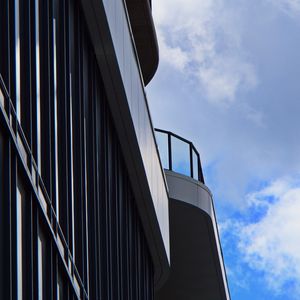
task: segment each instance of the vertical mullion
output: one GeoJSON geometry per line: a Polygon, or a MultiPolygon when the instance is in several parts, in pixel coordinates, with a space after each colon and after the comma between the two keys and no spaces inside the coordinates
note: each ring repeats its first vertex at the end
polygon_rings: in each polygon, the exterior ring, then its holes
{"type": "MultiPolygon", "coordinates": [[[[27,270],[32,270],[33,268],[33,263],[34,259],[33,248],[34,237],[33,226],[33,198],[31,194],[29,198],[28,211],[28,220],[27,224],[28,232],[26,236],[26,241],[28,249],[29,256],[30,258],[28,264],[27,270]]],[[[29,281],[28,288],[29,286],[28,297],[32,299],[34,298],[34,284],[33,284],[35,279],[34,276],[34,272],[30,272],[29,281]]]]}
{"type": "Polygon", "coordinates": [[[9,188],[10,194],[10,201],[9,205],[10,209],[10,224],[11,228],[10,237],[10,241],[11,253],[10,251],[11,259],[11,286],[12,292],[11,296],[13,299],[17,299],[17,247],[16,234],[17,230],[16,225],[17,224],[16,217],[16,203],[17,191],[16,193],[17,185],[17,159],[16,154],[12,150],[11,144],[10,147],[10,190],[9,188]]]}
{"type": "Polygon", "coordinates": [[[35,64],[35,94],[34,92],[35,98],[35,114],[36,118],[33,118],[37,121],[35,123],[36,129],[35,127],[36,139],[35,137],[36,145],[36,150],[37,164],[39,172],[42,176],[42,166],[41,133],[41,108],[40,81],[41,83],[40,76],[40,20],[40,16],[39,12],[40,12],[39,0],[34,0],[34,21],[35,26],[34,33],[35,38],[34,42],[35,64]]]}
{"type": "Polygon", "coordinates": [[[21,51],[20,46],[21,48],[20,41],[20,4],[19,0],[14,0],[14,50],[15,58],[14,64],[15,68],[14,72],[15,76],[14,80],[15,84],[15,107],[17,115],[17,117],[21,125],[21,102],[20,104],[21,98],[21,51]]]}
{"type": "Polygon", "coordinates": [[[172,147],[171,140],[171,136],[168,132],[168,150],[169,166],[169,170],[172,170],[172,147]]]}
{"type": "Polygon", "coordinates": [[[198,180],[204,183],[203,174],[202,172],[200,158],[198,153],[197,157],[198,167],[198,180]]]}
{"type": "Polygon", "coordinates": [[[12,206],[13,200],[15,195],[12,190],[15,185],[15,180],[13,180],[13,174],[12,170],[13,166],[12,149],[11,141],[9,139],[8,146],[8,182],[9,180],[7,192],[8,190],[8,201],[9,199],[8,208],[8,213],[9,219],[8,217],[9,231],[9,241],[8,245],[9,245],[8,249],[10,265],[9,272],[9,282],[8,284],[10,288],[10,292],[9,295],[12,300],[14,296],[13,291],[14,286],[13,283],[13,269],[14,265],[12,255],[13,251],[13,243],[12,234],[13,228],[14,228],[12,224],[14,220],[12,216],[12,206]]]}
{"type": "Polygon", "coordinates": [[[22,128],[29,146],[32,150],[32,89],[31,82],[32,84],[31,51],[31,3],[28,1],[19,0],[19,22],[20,30],[19,34],[20,38],[20,82],[20,117],[19,121],[22,126],[22,128]]]}
{"type": "Polygon", "coordinates": [[[58,113],[57,104],[58,100],[57,81],[57,29],[58,21],[57,14],[58,16],[57,9],[57,4],[58,6],[57,0],[54,0],[52,22],[52,29],[53,37],[52,35],[53,57],[53,106],[54,136],[54,173],[55,171],[54,180],[54,184],[55,188],[54,188],[56,212],[57,219],[59,220],[59,185],[58,162],[58,113]]]}
{"type": "MultiPolygon", "coordinates": [[[[35,140],[38,144],[38,135],[40,138],[40,146],[36,145],[37,153],[40,154],[40,162],[38,158],[39,171],[51,200],[53,201],[52,195],[55,195],[52,189],[53,188],[52,183],[55,179],[52,173],[55,169],[53,165],[54,161],[53,157],[54,153],[53,149],[54,133],[52,129],[54,122],[52,117],[54,100],[53,82],[54,74],[51,67],[53,64],[53,31],[52,33],[53,26],[52,9],[51,4],[47,1],[35,0],[40,2],[38,6],[39,10],[37,12],[39,16],[38,20],[39,24],[39,35],[44,38],[39,39],[39,43],[40,83],[39,110],[40,118],[40,133],[38,133],[38,128],[35,128],[36,139],[35,140]]],[[[37,72],[35,67],[35,76],[37,72]]],[[[33,123],[37,125],[37,121],[33,123]]],[[[37,95],[34,96],[37,100],[37,95]]]]}
{"type": "Polygon", "coordinates": [[[189,143],[189,148],[190,164],[190,174],[191,178],[194,178],[193,169],[193,158],[192,145],[193,144],[189,143]]]}
{"type": "Polygon", "coordinates": [[[69,245],[71,245],[71,252],[75,262],[75,226],[74,203],[74,160],[73,153],[74,149],[73,144],[73,104],[75,93],[73,93],[74,87],[74,80],[75,76],[73,68],[74,44],[74,34],[73,19],[74,21],[73,10],[70,1],[65,1],[64,23],[65,31],[65,37],[64,41],[65,45],[66,69],[65,76],[66,74],[66,103],[65,107],[66,119],[66,150],[67,166],[66,174],[68,178],[67,180],[68,188],[68,200],[66,205],[68,214],[67,230],[69,237],[69,245]]]}
{"type": "Polygon", "coordinates": [[[68,177],[69,179],[68,167],[69,163],[68,142],[68,134],[69,126],[68,122],[69,118],[67,106],[68,103],[67,98],[69,94],[69,86],[67,62],[67,24],[66,5],[67,1],[59,1],[59,19],[60,19],[58,28],[59,38],[59,55],[60,63],[59,61],[58,81],[59,85],[58,112],[59,112],[58,116],[59,120],[58,125],[59,130],[58,131],[59,161],[60,183],[59,191],[61,199],[60,200],[60,223],[64,233],[67,242],[70,248],[72,242],[69,233],[69,205],[70,201],[69,188],[69,184],[68,177]]]}

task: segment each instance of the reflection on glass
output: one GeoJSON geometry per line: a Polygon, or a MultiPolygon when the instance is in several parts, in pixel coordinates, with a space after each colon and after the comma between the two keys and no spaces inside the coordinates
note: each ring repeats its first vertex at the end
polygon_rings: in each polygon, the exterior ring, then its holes
{"type": "Polygon", "coordinates": [[[36,101],[37,123],[37,146],[38,166],[39,172],[41,175],[41,120],[40,115],[41,117],[40,102],[40,55],[39,34],[39,0],[35,0],[35,43],[36,65],[36,101]]]}
{"type": "Polygon", "coordinates": [[[193,149],[192,153],[193,165],[193,178],[197,180],[199,179],[198,168],[198,157],[195,151],[193,149]]]}
{"type": "Polygon", "coordinates": [[[41,300],[43,299],[43,249],[42,240],[40,235],[39,233],[38,240],[38,299],[41,300]]]}
{"type": "Polygon", "coordinates": [[[53,20],[53,48],[54,70],[54,124],[55,136],[54,140],[55,146],[55,167],[56,179],[55,183],[56,191],[56,214],[59,221],[59,182],[58,175],[59,177],[58,170],[58,117],[57,96],[57,37],[56,32],[57,28],[56,17],[56,7],[54,7],[54,16],[55,16],[53,20]]]}
{"type": "Polygon", "coordinates": [[[65,299],[63,297],[63,282],[60,274],[58,271],[57,278],[57,300],[61,300],[65,299]]]}
{"type": "Polygon", "coordinates": [[[163,168],[168,169],[169,169],[169,161],[168,156],[169,158],[168,151],[168,135],[164,133],[158,132],[156,132],[156,139],[159,151],[160,157],[162,164],[163,168]]]}
{"type": "Polygon", "coordinates": [[[75,260],[75,214],[74,209],[75,211],[74,204],[74,174],[73,168],[74,170],[73,153],[73,131],[72,112],[72,100],[73,102],[72,95],[72,74],[70,73],[70,121],[70,151],[71,171],[71,177],[70,175],[71,181],[71,204],[72,218],[71,222],[72,226],[72,243],[73,257],[75,260]]]}
{"type": "Polygon", "coordinates": [[[15,12],[14,10],[15,16],[15,58],[16,70],[15,68],[16,74],[15,72],[16,76],[15,78],[16,82],[16,110],[18,121],[21,122],[21,107],[20,103],[21,91],[20,83],[21,79],[20,80],[21,75],[20,58],[20,30],[19,9],[19,0],[15,0],[14,5],[15,3],[15,12]]]}
{"type": "Polygon", "coordinates": [[[191,175],[190,164],[190,153],[189,144],[186,143],[172,136],[171,138],[172,158],[172,170],[179,173],[189,176],[191,175]]]}
{"type": "Polygon", "coordinates": [[[4,96],[1,89],[0,90],[0,103],[4,109],[4,96]]]}
{"type": "Polygon", "coordinates": [[[23,299],[23,292],[22,265],[23,261],[22,256],[23,252],[22,241],[22,235],[23,237],[22,230],[22,205],[24,194],[24,193],[19,184],[18,183],[17,192],[16,212],[16,216],[17,244],[17,299],[23,299]]]}
{"type": "Polygon", "coordinates": [[[38,235],[38,299],[41,300],[45,298],[46,274],[46,258],[47,260],[46,253],[46,249],[45,238],[43,232],[39,228],[38,235]]]}

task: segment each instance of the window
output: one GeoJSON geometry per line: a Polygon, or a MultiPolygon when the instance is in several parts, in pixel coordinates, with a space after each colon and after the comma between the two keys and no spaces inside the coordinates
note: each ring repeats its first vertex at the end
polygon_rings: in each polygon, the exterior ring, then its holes
{"type": "Polygon", "coordinates": [[[193,170],[193,178],[197,180],[199,179],[198,169],[199,169],[198,155],[196,153],[194,149],[192,150],[192,154],[193,170]]]}

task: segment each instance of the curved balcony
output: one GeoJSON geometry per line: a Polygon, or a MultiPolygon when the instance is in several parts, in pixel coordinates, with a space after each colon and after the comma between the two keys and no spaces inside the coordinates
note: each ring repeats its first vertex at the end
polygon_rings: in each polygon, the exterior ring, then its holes
{"type": "Polygon", "coordinates": [[[160,129],[155,129],[156,135],[156,139],[158,147],[163,168],[168,170],[188,176],[203,183],[204,185],[204,179],[201,165],[200,156],[197,150],[194,146],[193,143],[169,131],[164,130],[160,129]]]}
{"type": "Polygon", "coordinates": [[[165,169],[165,174],[169,192],[170,250],[170,261],[171,263],[170,274],[167,281],[156,293],[155,300],[164,300],[168,299],[177,300],[187,299],[194,300],[201,299],[230,300],[230,297],[216,219],[212,194],[204,182],[199,154],[191,142],[173,133],[164,130],[156,129],[156,136],[162,164],[165,169]]]}

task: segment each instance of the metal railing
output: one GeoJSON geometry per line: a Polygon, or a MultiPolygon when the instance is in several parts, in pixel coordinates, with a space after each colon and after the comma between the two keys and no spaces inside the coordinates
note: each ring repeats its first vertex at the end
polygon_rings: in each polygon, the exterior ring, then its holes
{"type": "Polygon", "coordinates": [[[190,177],[203,183],[204,183],[204,179],[201,165],[200,156],[197,150],[194,146],[193,143],[169,131],[164,130],[155,128],[156,136],[156,140],[159,152],[162,165],[165,169],[179,173],[190,177]]]}

